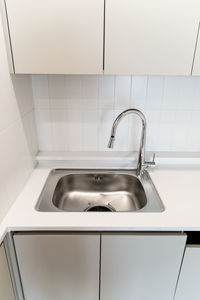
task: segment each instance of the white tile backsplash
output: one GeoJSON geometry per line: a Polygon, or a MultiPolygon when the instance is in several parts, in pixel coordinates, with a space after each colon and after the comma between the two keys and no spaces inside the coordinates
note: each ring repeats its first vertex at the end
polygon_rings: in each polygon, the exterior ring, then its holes
{"type": "Polygon", "coordinates": [[[115,79],[115,97],[114,108],[115,110],[122,109],[124,110],[125,109],[129,108],[131,103],[131,76],[116,76],[115,79]]]}
{"type": "Polygon", "coordinates": [[[108,109],[114,109],[115,99],[115,77],[113,76],[99,76],[99,108],[107,110],[108,109]]]}
{"type": "MultiPolygon", "coordinates": [[[[158,138],[157,143],[157,150],[162,151],[176,151],[176,148],[179,147],[178,143],[172,144],[173,140],[174,142],[173,136],[175,132],[176,136],[180,135],[179,134],[178,130],[176,130],[175,127],[175,121],[176,111],[173,111],[170,110],[166,111],[161,111],[160,114],[160,120],[158,138]]],[[[185,150],[181,150],[179,151],[183,151],[185,150]]]]}
{"type": "Polygon", "coordinates": [[[82,108],[87,110],[88,109],[98,109],[99,91],[99,77],[95,75],[96,76],[91,76],[91,75],[89,76],[82,76],[82,80],[81,85],[82,93],[81,97],[83,102],[82,103],[82,108]]]}
{"type": "Polygon", "coordinates": [[[37,109],[35,110],[35,114],[37,133],[39,149],[42,149],[43,151],[47,151],[54,148],[53,145],[52,121],[51,110],[49,109],[37,109]]]}
{"type": "MultiPolygon", "coordinates": [[[[68,110],[67,111],[67,117],[66,121],[67,127],[67,147],[69,151],[80,151],[80,149],[83,150],[83,110],[78,109],[74,110],[70,109],[68,110]]],[[[90,132],[87,133],[90,134],[90,132]]]]}
{"type": "Polygon", "coordinates": [[[49,90],[48,77],[45,75],[38,75],[36,76],[32,76],[32,85],[33,95],[34,105],[35,109],[46,109],[50,108],[49,90]]]}
{"type": "Polygon", "coordinates": [[[65,79],[66,89],[67,107],[69,109],[80,109],[84,108],[84,106],[82,96],[82,76],[77,76],[74,75],[70,76],[66,76],[65,79]]]}
{"type": "Polygon", "coordinates": [[[131,105],[132,107],[136,107],[141,110],[143,111],[145,108],[147,97],[147,91],[148,77],[146,76],[134,76],[132,77],[131,96],[131,105]]]}
{"type": "Polygon", "coordinates": [[[172,130],[172,145],[171,147],[172,151],[177,151],[173,149],[177,149],[176,148],[178,144],[180,148],[185,148],[185,151],[189,151],[190,150],[190,146],[188,142],[189,136],[189,126],[185,126],[185,124],[189,124],[191,121],[191,113],[190,111],[186,111],[178,110],[175,112],[173,128],[176,128],[176,132],[175,130],[172,130]]]}
{"type": "Polygon", "coordinates": [[[36,155],[38,150],[37,143],[36,126],[35,121],[35,117],[34,110],[31,110],[31,111],[24,115],[23,119],[22,120],[27,141],[30,153],[33,158],[34,161],[35,159],[35,155],[36,155]]]}
{"type": "Polygon", "coordinates": [[[98,129],[99,117],[98,110],[96,109],[86,109],[88,110],[83,110],[83,120],[82,127],[83,125],[82,131],[83,129],[82,143],[83,143],[82,148],[83,152],[85,149],[86,151],[89,149],[92,151],[96,151],[94,150],[98,149],[98,129]]]}
{"type": "MultiPolygon", "coordinates": [[[[200,77],[179,77],[149,76],[80,76],[76,75],[70,76],[43,76],[33,75],[32,80],[39,146],[40,151],[66,150],[75,151],[110,151],[107,147],[111,127],[115,117],[123,110],[131,107],[139,109],[144,113],[147,119],[147,150],[152,151],[200,151],[200,135],[198,136],[198,127],[200,127],[200,77]]],[[[113,151],[126,150],[138,150],[141,127],[138,117],[129,115],[120,124],[117,130],[115,146],[113,151]]]]}
{"type": "Polygon", "coordinates": [[[61,75],[49,75],[48,78],[49,92],[50,108],[53,109],[58,109],[67,108],[66,88],[65,80],[65,76],[61,75]]]}
{"type": "Polygon", "coordinates": [[[147,90],[145,108],[147,110],[151,110],[149,111],[156,110],[161,110],[163,97],[164,88],[164,84],[165,78],[160,76],[153,76],[148,78],[147,90]]]}
{"type": "MultiPolygon", "coordinates": [[[[160,133],[160,119],[161,115],[160,110],[147,110],[145,113],[146,118],[147,122],[147,144],[149,148],[149,149],[153,149],[155,151],[159,150],[159,142],[158,138],[160,133]]],[[[140,123],[140,127],[141,129],[141,125],[140,123]]],[[[137,146],[139,146],[138,144],[137,146]]],[[[138,139],[139,141],[139,138],[138,139]]]]}
{"type": "Polygon", "coordinates": [[[67,111],[63,109],[64,110],[59,109],[55,109],[51,111],[50,110],[52,121],[52,142],[53,150],[56,151],[67,151],[67,111]]]}

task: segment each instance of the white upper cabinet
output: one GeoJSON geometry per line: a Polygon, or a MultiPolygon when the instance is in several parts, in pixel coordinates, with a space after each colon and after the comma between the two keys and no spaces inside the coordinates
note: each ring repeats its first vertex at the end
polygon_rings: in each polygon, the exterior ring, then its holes
{"type": "Polygon", "coordinates": [[[14,65],[15,73],[44,74],[99,74],[103,72],[103,34],[104,12],[104,0],[10,0],[5,0],[6,5],[14,65]]]}
{"type": "Polygon", "coordinates": [[[194,56],[200,18],[200,0],[195,0],[62,0],[5,0],[5,5],[2,6],[4,24],[8,49],[8,55],[15,74],[103,74],[111,74],[164,75],[200,75],[200,41],[197,45],[195,61],[194,56]]]}
{"type": "MultiPolygon", "coordinates": [[[[200,0],[106,0],[105,31],[105,74],[123,74],[176,75],[189,75],[191,74],[200,16],[200,0]]],[[[199,59],[199,72],[200,74],[200,57],[199,59]]]]}

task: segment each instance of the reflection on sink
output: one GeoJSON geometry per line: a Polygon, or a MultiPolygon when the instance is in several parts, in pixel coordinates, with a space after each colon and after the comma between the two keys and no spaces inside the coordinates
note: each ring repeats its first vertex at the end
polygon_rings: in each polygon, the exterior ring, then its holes
{"type": "Polygon", "coordinates": [[[64,211],[135,211],[141,209],[146,205],[147,201],[145,193],[141,183],[137,177],[125,174],[71,174],[65,176],[60,179],[56,186],[53,198],[53,204],[60,209],[64,211]]]}
{"type": "Polygon", "coordinates": [[[143,174],[140,178],[136,176],[136,171],[122,170],[70,170],[58,169],[51,171],[49,176],[36,206],[37,211],[56,212],[160,212],[164,210],[164,207],[154,186],[147,171],[143,172],[143,174]]]}

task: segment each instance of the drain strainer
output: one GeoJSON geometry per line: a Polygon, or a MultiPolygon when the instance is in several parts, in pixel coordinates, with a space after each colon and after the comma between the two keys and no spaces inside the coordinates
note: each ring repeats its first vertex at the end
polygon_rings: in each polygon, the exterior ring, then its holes
{"type": "Polygon", "coordinates": [[[112,206],[100,205],[92,205],[85,209],[85,211],[90,212],[90,211],[93,212],[106,212],[110,211],[111,212],[115,211],[114,208],[110,207],[112,206]]]}

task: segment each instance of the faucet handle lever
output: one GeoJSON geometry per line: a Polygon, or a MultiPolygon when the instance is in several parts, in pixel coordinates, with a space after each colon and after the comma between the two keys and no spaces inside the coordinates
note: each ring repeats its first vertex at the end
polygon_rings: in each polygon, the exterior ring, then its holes
{"type": "Polygon", "coordinates": [[[153,153],[152,164],[155,165],[155,159],[156,153],[155,152],[153,153]]]}
{"type": "Polygon", "coordinates": [[[153,155],[152,161],[145,161],[145,165],[146,167],[150,167],[151,165],[151,167],[156,165],[155,161],[155,157],[156,155],[154,152],[153,155]]]}

